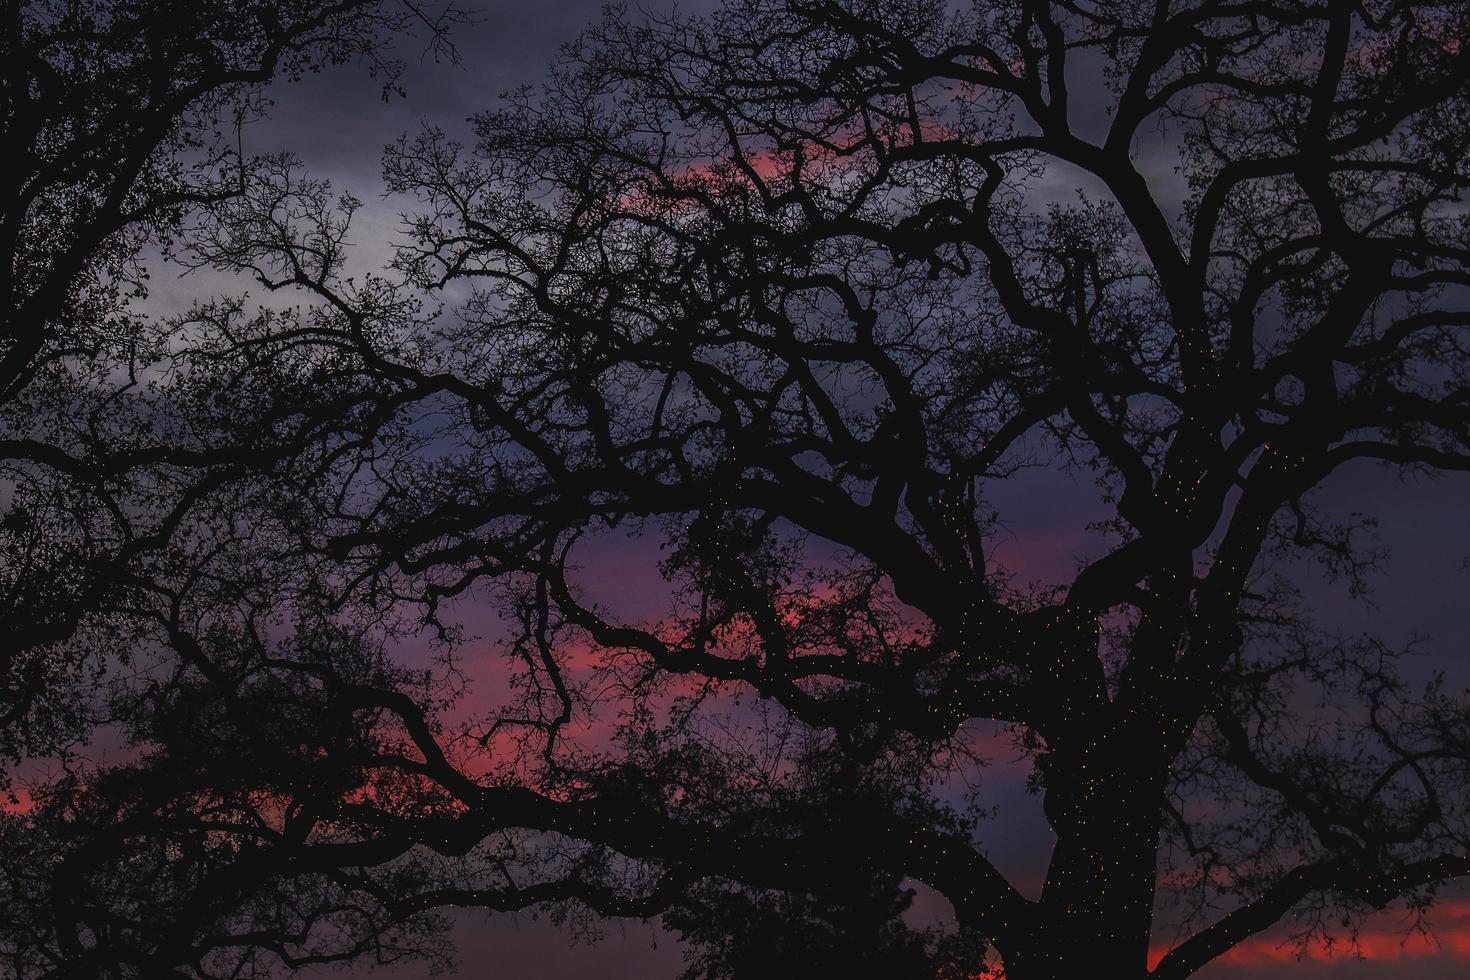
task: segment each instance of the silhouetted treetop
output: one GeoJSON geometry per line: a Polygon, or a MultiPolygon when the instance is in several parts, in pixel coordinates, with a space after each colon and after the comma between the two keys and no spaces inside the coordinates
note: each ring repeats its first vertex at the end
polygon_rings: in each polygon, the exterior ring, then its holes
{"type": "Polygon", "coordinates": [[[3,134],[10,152],[0,230],[6,273],[0,288],[0,476],[5,492],[0,530],[0,586],[8,635],[0,663],[0,752],[55,751],[85,722],[76,715],[100,666],[141,647],[138,637],[116,643],[116,624],[101,628],[87,616],[117,605],[139,558],[166,548],[200,498],[217,489],[230,453],[200,441],[157,410],[159,388],[181,367],[174,325],[146,305],[148,260],[167,254],[189,216],[239,194],[261,162],[241,156],[240,127],[265,111],[268,83],[361,59],[389,93],[401,71],[389,48],[392,37],[416,30],[438,52],[455,11],[411,3],[88,3],[43,1],[8,4],[4,23],[3,134]]]}
{"type": "MultiPolygon", "coordinates": [[[[591,697],[570,679],[575,636],[595,644],[635,692],[686,677],[768,698],[862,763],[960,741],[975,718],[1016,725],[1058,841],[1040,900],[1023,899],[966,839],[872,832],[854,847],[877,866],[921,879],[953,900],[960,923],[994,943],[1014,977],[1069,975],[1103,957],[1126,973],[1144,971],[1161,863],[1208,908],[1239,901],[1164,958],[1159,975],[1180,977],[1308,900],[1359,911],[1463,872],[1465,711],[1436,688],[1419,696],[1397,677],[1386,651],[1316,630],[1265,575],[1275,557],[1312,554],[1360,588],[1371,563],[1354,524],[1316,513],[1308,497],[1336,469],[1365,458],[1413,469],[1464,470],[1470,462],[1470,393],[1465,355],[1467,18],[1456,4],[987,4],[732,3],[710,17],[612,18],[570,46],[545,85],[477,117],[469,148],[434,129],[388,149],[388,181],[421,201],[398,266],[421,286],[455,298],[454,316],[421,315],[396,291],[345,284],[242,201],[203,248],[217,259],[323,296],[327,320],[253,340],[291,346],[324,334],[412,421],[355,432],[351,498],[335,495],[316,546],[356,571],[365,589],[437,602],[487,580],[521,581],[526,710],[499,723],[542,732],[548,773],[558,772],[559,733],[591,697]],[[998,526],[986,490],[1036,464],[1091,473],[1111,514],[1072,581],[1039,591],[1019,588],[993,556],[998,526]],[[678,611],[657,625],[622,620],[569,571],[588,532],[616,525],[658,530],[678,611]],[[1326,682],[1336,691],[1316,723],[1294,728],[1294,685],[1326,682]],[[390,467],[383,458],[433,412],[434,437],[390,467]],[[362,478],[367,459],[392,476],[362,478]]],[[[802,863],[790,886],[811,890],[821,873],[802,863]]],[[[671,847],[670,863],[727,875],[671,847]]]]}
{"type": "Polygon", "coordinates": [[[511,627],[506,704],[454,724],[394,685],[320,680],[332,713],[394,733],[349,757],[373,793],[313,796],[304,835],[272,845],[402,919],[447,904],[510,909],[563,902],[611,915],[670,914],[700,945],[706,975],[736,975],[789,938],[762,925],[773,915],[808,920],[836,963],[852,949],[822,938],[860,921],[872,955],[939,971],[956,949],[994,948],[1012,980],[1088,974],[1177,979],[1288,917],[1310,939],[1401,899],[1422,910],[1443,882],[1470,874],[1470,712],[1445,683],[1410,684],[1389,644],[1320,627],[1291,586],[1292,562],[1317,561],[1361,593],[1375,566],[1365,518],[1329,513],[1312,494],[1349,464],[1377,460],[1414,473],[1470,470],[1470,217],[1462,200],[1470,174],[1470,10],[1460,3],[800,2],[745,0],[705,17],[617,12],[568,47],[546,81],[475,117],[469,145],[433,128],[386,150],[389,187],[417,199],[392,274],[349,279],[343,270],[352,210],[286,166],[269,168],[192,232],[198,258],[318,300],[295,317],[210,307],[191,325],[198,358],[231,382],[258,382],[246,409],[204,414],[214,424],[319,417],[297,456],[265,467],[270,508],[334,609],[412,609],[445,631],[458,599],[497,599],[511,627]],[[974,774],[996,722],[1028,761],[1056,847],[1036,898],[992,864],[956,786],[974,774]],[[1056,518],[1091,536],[1073,574],[1054,582],[1000,560],[1006,491],[1066,479],[1087,502],[1056,518]],[[652,620],[618,610],[618,586],[578,570],[595,542],[658,542],[670,611],[652,620]],[[903,929],[904,879],[920,881],[953,904],[958,932],[944,941],[903,929]],[[1171,944],[1163,933],[1165,899],[1182,899],[1185,923],[1171,944]],[[1173,946],[1150,970],[1150,943],[1173,946]]]}
{"type": "MultiPolygon", "coordinates": [[[[178,319],[147,298],[148,274],[200,210],[239,194],[264,162],[242,154],[239,128],[265,110],[269,83],[360,58],[388,92],[399,77],[392,38],[414,32],[445,55],[444,29],[461,17],[450,8],[360,2],[251,4],[18,2],[5,6],[2,134],[8,151],[0,233],[6,272],[0,279],[0,669],[0,863],[0,915],[5,975],[96,976],[119,968],[159,976],[158,950],[198,960],[201,951],[174,934],[203,919],[215,930],[222,905],[230,918],[271,907],[259,888],[208,894],[196,872],[218,855],[207,845],[186,860],[149,804],[164,793],[173,808],[202,803],[211,793],[177,764],[145,775],[97,772],[77,751],[131,727],[122,753],[148,757],[185,712],[166,691],[207,677],[216,700],[259,666],[213,662],[204,650],[256,628],[299,582],[278,561],[264,577],[259,567],[276,543],[251,502],[251,468],[281,452],[293,431],[242,417],[227,431],[189,424],[195,402],[218,406],[245,395],[216,379],[206,392],[185,380],[191,366],[178,319]],[[69,884],[107,894],[109,921],[98,928],[120,938],[134,909],[150,909],[148,963],[90,931],[79,937],[64,893],[69,884]],[[14,778],[13,763],[57,766],[65,777],[29,797],[14,778]]],[[[211,772],[212,791],[226,797],[245,780],[256,803],[271,789],[268,767],[237,745],[237,777],[211,772]]],[[[310,910],[309,883],[294,885],[299,910],[310,910]]],[[[195,704],[186,719],[197,728],[210,714],[195,704]]],[[[343,917],[324,896],[325,915],[343,917]]],[[[287,916],[279,935],[299,927],[287,916]]]]}

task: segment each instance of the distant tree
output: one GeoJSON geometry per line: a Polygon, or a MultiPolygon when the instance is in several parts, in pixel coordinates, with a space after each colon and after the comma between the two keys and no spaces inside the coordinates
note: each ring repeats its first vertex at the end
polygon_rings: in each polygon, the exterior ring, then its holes
{"type": "MultiPolygon", "coordinates": [[[[216,209],[193,243],[199,257],[320,298],[308,316],[216,316],[204,346],[223,377],[257,376],[267,416],[321,401],[353,407],[299,462],[271,470],[274,505],[336,608],[420,607],[426,625],[451,626],[445,605],[461,595],[498,596],[509,618],[513,685],[505,709],[457,721],[400,686],[324,674],[315,716],[359,727],[353,752],[304,752],[354,778],[267,802],[236,794],[241,816],[197,827],[197,800],[174,808],[180,833],[267,840],[279,868],[325,876],[394,923],[443,906],[557,907],[669,919],[699,944],[693,969],[714,977],[777,971],[772,959],[880,951],[896,972],[943,969],[941,942],[903,931],[904,879],[922,882],[953,904],[956,945],[993,948],[1011,980],[1091,976],[1180,978],[1283,920],[1305,939],[1350,934],[1363,915],[1396,900],[1425,909],[1442,883],[1470,873],[1470,711],[1440,682],[1411,686],[1388,645],[1316,627],[1290,588],[1291,561],[1316,559],[1360,590],[1373,569],[1360,524],[1314,508],[1312,493],[1347,465],[1378,460],[1408,473],[1470,470],[1470,221],[1462,198],[1470,177],[1470,10],[1464,3],[1106,3],[745,0],[708,17],[611,18],[568,48],[544,88],[477,117],[472,149],[432,130],[387,152],[390,186],[420,199],[395,281],[344,277],[346,221],[324,188],[283,171],[216,209]],[[1027,756],[1055,844],[1039,897],[1029,898],[991,863],[953,786],[974,773],[986,725],[998,722],[1027,756]],[[1106,513],[1071,581],[1030,587],[997,560],[996,487],[1046,471],[1087,477],[1106,513]],[[609,532],[660,544],[672,611],[656,623],[626,618],[577,564],[609,532]],[[1160,913],[1170,895],[1185,902],[1181,936],[1169,944],[1160,913]],[[619,723],[608,745],[585,730],[611,713],[619,723]],[[807,949],[772,923],[813,925],[807,949]]],[[[196,743],[160,738],[159,767],[196,743]]]]}

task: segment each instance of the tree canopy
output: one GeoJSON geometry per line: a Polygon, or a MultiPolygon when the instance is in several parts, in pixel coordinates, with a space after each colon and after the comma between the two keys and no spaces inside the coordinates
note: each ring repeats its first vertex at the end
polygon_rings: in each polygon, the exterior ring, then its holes
{"type": "Polygon", "coordinates": [[[1365,589],[1375,559],[1361,520],[1317,507],[1314,491],[1362,460],[1413,473],[1470,470],[1470,217],[1462,200],[1470,174],[1470,9],[1460,2],[990,2],[733,0],[709,16],[611,14],[567,48],[545,82],[474,118],[470,142],[432,128],[385,151],[389,188],[414,200],[393,268],[368,278],[346,274],[353,205],[279,160],[203,211],[188,231],[188,260],[246,272],[309,303],[285,312],[212,302],[186,318],[191,425],[233,445],[288,443],[250,459],[249,521],[271,533],[207,629],[175,620],[171,643],[192,652],[166,686],[128,704],[142,762],[66,786],[17,833],[127,799],[139,830],[26,885],[62,898],[72,947],[205,974],[204,950],[272,951],[284,963],[394,949],[392,927],[448,905],[659,915],[696,941],[695,975],[730,976],[855,952],[906,977],[971,968],[990,948],[1013,980],[1075,976],[1105,963],[1111,975],[1180,978],[1290,916],[1304,935],[1327,935],[1396,900],[1423,909],[1443,883],[1468,874],[1470,712],[1447,683],[1410,683],[1391,644],[1317,624],[1292,590],[1291,563],[1307,557],[1365,589]],[[1032,584],[998,560],[1000,488],[1043,472],[1079,477],[1106,516],[1078,515],[1094,545],[1067,581],[1032,584]],[[977,838],[985,788],[966,796],[996,725],[1026,758],[1056,845],[1038,895],[1005,878],[977,838]],[[453,656],[457,607],[493,602],[506,618],[509,688],[492,708],[454,701],[468,667],[453,656]],[[620,615],[616,587],[579,571],[606,541],[659,552],[668,612],[653,618],[620,615]],[[926,934],[903,923],[907,881],[920,881],[954,906],[955,930],[926,934]],[[452,651],[438,670],[406,672],[378,644],[417,627],[452,651]],[[203,895],[167,942],[147,933],[156,901],[203,895]],[[116,901],[146,867],[179,880],[116,901]]]}
{"type": "MultiPolygon", "coordinates": [[[[0,786],[5,796],[0,897],[5,975],[98,975],[124,968],[157,976],[157,965],[132,962],[99,931],[77,933],[58,882],[70,882],[64,854],[83,865],[150,833],[148,820],[127,818],[106,801],[67,807],[59,801],[84,780],[99,801],[105,785],[117,786],[126,806],[148,807],[149,796],[119,772],[98,778],[81,753],[89,744],[121,742],[123,755],[147,751],[150,726],[166,726],[159,695],[174,677],[201,670],[225,684],[194,638],[240,643],[239,597],[292,590],[279,561],[264,576],[262,532],[246,517],[261,464],[284,455],[309,424],[293,427],[241,414],[239,426],[211,431],[191,423],[195,403],[223,404],[247,396],[218,375],[202,386],[178,320],[149,303],[149,273],[202,214],[238,196],[277,160],[243,155],[240,128],[268,111],[271,86],[350,62],[363,62],[385,97],[395,92],[402,67],[391,50],[394,39],[416,33],[434,55],[452,56],[444,32],[463,17],[451,8],[345,0],[333,3],[33,2],[7,3],[4,22],[3,132],[9,152],[0,238],[7,265],[0,290],[0,646],[0,786]],[[13,765],[40,759],[64,775],[34,798],[22,797],[13,765]]],[[[188,930],[190,907],[141,873],[109,880],[121,919],[131,895],[166,911],[151,922],[188,930]]],[[[165,833],[142,845],[150,858],[173,862],[165,833]]],[[[200,786],[175,772],[167,786],[172,801],[200,786]]],[[[175,938],[160,933],[147,941],[179,956],[175,938]]],[[[362,672],[374,670],[371,653],[353,656],[362,672]]]]}

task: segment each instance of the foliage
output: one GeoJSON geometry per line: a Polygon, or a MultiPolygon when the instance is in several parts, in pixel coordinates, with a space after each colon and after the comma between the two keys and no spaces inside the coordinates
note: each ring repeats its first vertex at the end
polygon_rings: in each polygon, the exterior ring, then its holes
{"type": "MultiPolygon", "coordinates": [[[[1100,3],[740,0],[706,18],[617,12],[569,47],[544,84],[476,117],[470,147],[433,128],[387,149],[390,187],[418,202],[393,271],[349,279],[343,258],[354,205],[277,160],[191,228],[192,258],[316,297],[294,315],[203,305],[187,321],[201,385],[249,394],[200,417],[219,431],[306,431],[258,467],[258,505],[292,571],[334,613],[452,633],[457,601],[481,596],[504,609],[513,682],[503,705],[457,715],[400,682],[322,680],[322,714],[362,726],[349,754],[324,756],[371,790],[311,795],[300,837],[273,841],[285,866],[319,869],[396,921],[449,905],[574,908],[668,919],[696,941],[695,975],[738,975],[773,957],[883,955],[900,974],[951,968],[950,949],[994,948],[1011,978],[1143,974],[1166,898],[1185,898],[1185,935],[1151,973],[1174,980],[1294,913],[1308,935],[1402,898],[1423,905],[1441,883],[1467,874],[1467,707],[1442,685],[1411,686],[1390,647],[1317,627],[1289,589],[1290,561],[1314,559],[1362,592],[1377,556],[1360,545],[1366,518],[1327,514],[1313,493],[1347,467],[1377,460],[1409,473],[1470,470],[1470,231],[1466,211],[1470,13],[1462,3],[1100,3]],[[1029,899],[992,864],[956,786],[975,781],[997,722],[1026,757],[1056,844],[1039,897],[1029,899]],[[1073,577],[1032,587],[998,559],[1004,489],[1050,473],[1077,478],[1103,512],[1060,515],[1093,535],[1073,577]],[[662,546],[668,615],[627,617],[580,565],[609,544],[662,546]],[[955,930],[943,943],[901,920],[910,878],[952,904],[955,930]]],[[[235,684],[207,649],[190,665],[225,697],[235,684]]]]}

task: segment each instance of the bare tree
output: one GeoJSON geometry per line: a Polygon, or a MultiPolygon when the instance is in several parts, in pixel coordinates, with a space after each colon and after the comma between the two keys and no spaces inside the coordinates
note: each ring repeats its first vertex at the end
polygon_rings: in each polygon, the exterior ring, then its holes
{"type": "MultiPolygon", "coordinates": [[[[494,593],[514,619],[515,696],[504,710],[454,726],[399,688],[331,680],[321,712],[380,732],[350,765],[370,792],[315,795],[292,839],[254,805],[284,862],[319,870],[399,921],[448,904],[510,909],[559,902],[609,915],[672,914],[710,953],[696,968],[727,975],[784,916],[892,937],[904,878],[921,881],[952,903],[962,942],[994,948],[1012,980],[1085,975],[1181,977],[1288,917],[1312,937],[1399,899],[1424,909],[1441,883],[1467,874],[1467,708],[1441,685],[1410,686],[1388,645],[1317,628],[1271,569],[1313,555],[1361,588],[1372,569],[1355,525],[1313,508],[1312,492],[1344,467],[1366,459],[1416,473],[1470,470],[1467,166],[1470,10],[1458,3],[945,3],[746,0],[707,18],[611,19],[569,48],[543,88],[476,118],[472,148],[432,130],[387,152],[389,183],[421,201],[397,267],[410,281],[344,279],[339,254],[349,216],[287,172],[218,210],[195,244],[203,258],[319,295],[321,307],[303,320],[219,318],[210,350],[238,375],[262,372],[276,414],[303,397],[355,400],[352,414],[299,466],[277,473],[276,494],[339,607],[420,603],[430,625],[454,596],[494,593]],[[1052,588],[1025,588],[995,558],[994,487],[1037,465],[1088,475],[1110,512],[1074,578],[1052,588]],[[1039,898],[1008,882],[976,841],[976,816],[934,788],[974,770],[977,723],[1001,722],[1029,757],[1055,845],[1039,898]],[[620,617],[575,570],[587,544],[612,532],[661,541],[673,612],[656,623],[620,617]],[[1150,970],[1149,951],[1167,895],[1184,898],[1187,930],[1150,970]],[[601,747],[576,732],[611,699],[623,709],[615,739],[601,747]]],[[[897,972],[947,957],[938,940],[902,936],[884,945],[897,972]]]]}
{"type": "MultiPolygon", "coordinates": [[[[225,698],[238,732],[253,697],[243,653],[271,610],[278,620],[300,583],[279,561],[260,571],[276,544],[267,525],[246,520],[260,467],[295,452],[336,405],[291,421],[259,417],[226,427],[211,424],[249,396],[217,375],[202,389],[188,355],[187,323],[149,308],[146,280],[200,211],[234,198],[278,161],[242,156],[239,129],[269,108],[269,85],[351,61],[364,62],[387,96],[396,90],[401,68],[390,49],[395,39],[414,34],[445,55],[445,30],[462,17],[453,8],[412,3],[101,3],[36,1],[7,3],[4,16],[3,129],[8,156],[0,235],[7,270],[0,281],[0,533],[0,788],[10,797],[0,814],[0,938],[5,975],[97,976],[124,968],[156,977],[180,958],[204,962],[211,950],[188,945],[190,921],[215,916],[222,904],[271,907],[260,889],[189,890],[210,850],[180,850],[163,822],[149,828],[148,807],[165,789],[170,803],[208,795],[187,769],[135,766],[97,778],[75,755],[109,725],[102,741],[160,742],[157,732],[202,724],[225,698]],[[61,881],[80,880],[79,866],[111,885],[112,919],[74,929],[61,881]],[[17,798],[12,763],[47,759],[66,775],[35,800],[17,798]],[[157,911],[146,928],[170,927],[151,939],[146,963],[129,946],[129,902],[157,911]],[[150,857],[164,862],[158,878],[119,876],[150,857]],[[235,651],[206,661],[204,649],[235,651]]],[[[337,639],[329,619],[320,615],[299,639],[317,656],[390,686],[370,647],[337,639]]],[[[311,915],[344,918],[325,892],[297,881],[287,927],[311,915]]],[[[257,738],[272,730],[267,714],[256,710],[257,738]]],[[[265,777],[251,787],[257,800],[271,785],[265,777]]],[[[212,788],[218,801],[232,789],[228,780],[212,788]]],[[[379,945],[393,930],[371,929],[379,945]]]]}
{"type": "MultiPolygon", "coordinates": [[[[438,47],[453,15],[415,5],[356,2],[241,4],[16,2],[5,13],[4,138],[11,152],[0,236],[8,270],[0,287],[0,486],[5,514],[0,524],[0,593],[7,635],[0,656],[0,752],[55,751],[77,730],[82,691],[106,662],[140,645],[88,616],[118,602],[140,560],[167,550],[192,507],[225,482],[232,455],[230,445],[210,445],[156,411],[160,383],[179,367],[172,323],[146,315],[147,257],[166,254],[191,213],[237,196],[260,163],[239,156],[239,127],[266,109],[266,83],[353,60],[366,60],[387,93],[396,86],[400,66],[386,54],[390,37],[418,28],[438,47]]],[[[251,452],[265,452],[265,442],[255,437],[251,452]]]]}

